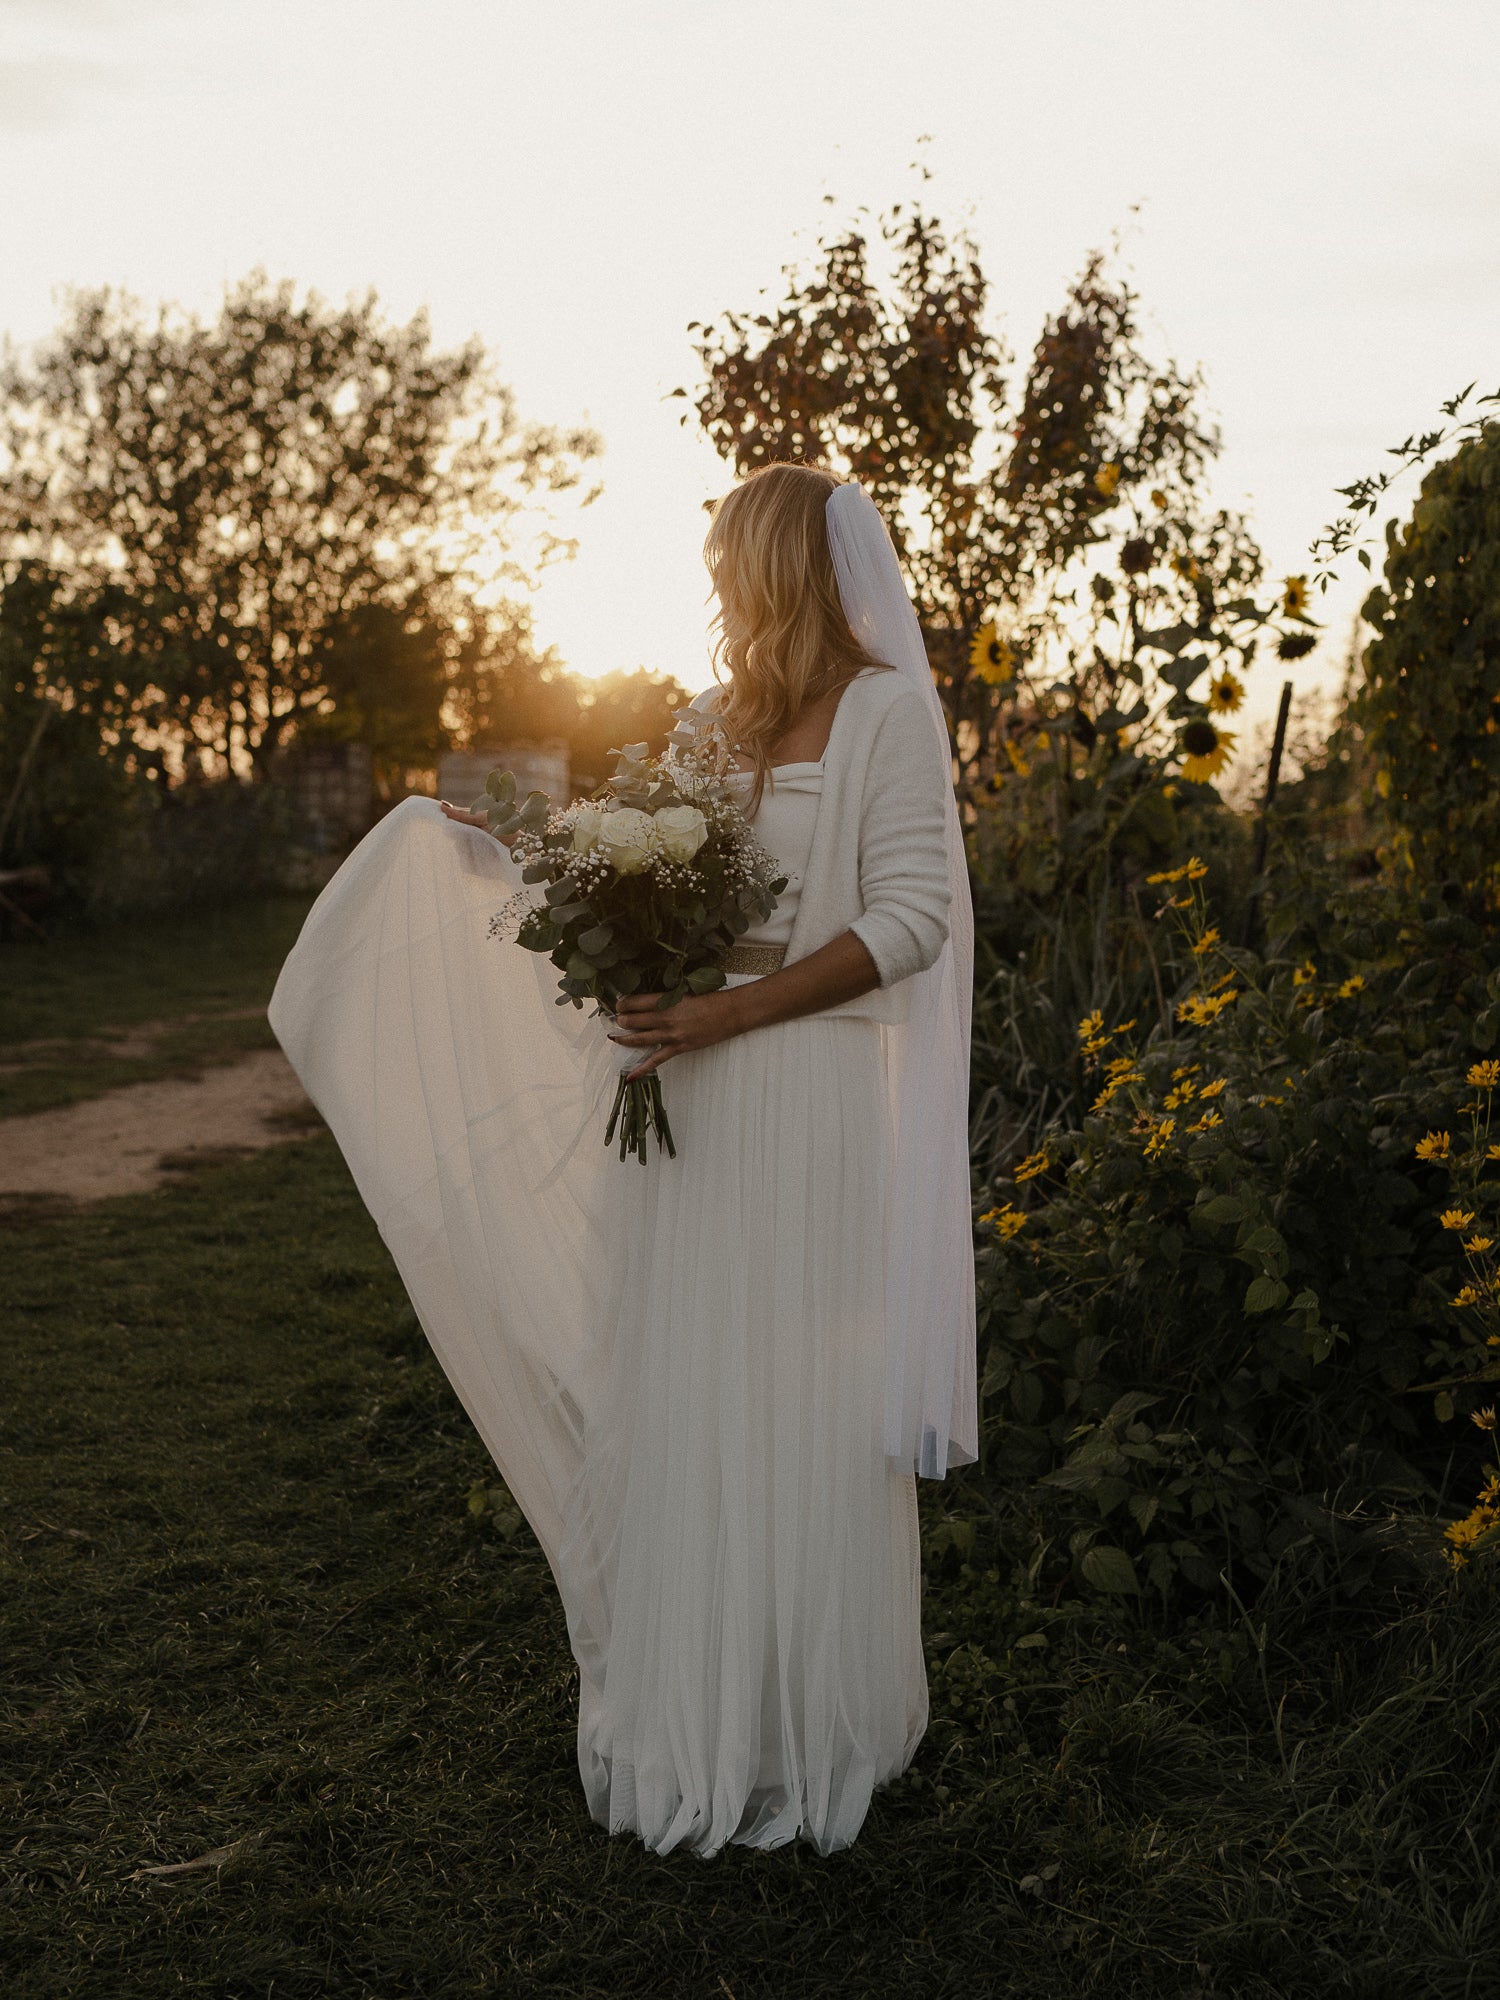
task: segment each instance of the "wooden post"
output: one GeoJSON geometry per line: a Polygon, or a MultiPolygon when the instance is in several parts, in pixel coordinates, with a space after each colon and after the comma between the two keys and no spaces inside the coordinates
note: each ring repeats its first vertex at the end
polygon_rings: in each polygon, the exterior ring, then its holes
{"type": "MultiPolygon", "coordinates": [[[[1268,816],[1276,795],[1294,685],[1289,680],[1283,683],[1268,768],[1266,788],[1257,823],[1255,837],[1253,875],[1257,885],[1265,867],[1268,842],[1268,816]]],[[[1253,888],[1248,902],[1242,941],[1245,949],[1250,949],[1253,944],[1260,898],[1259,886],[1253,888]]]]}

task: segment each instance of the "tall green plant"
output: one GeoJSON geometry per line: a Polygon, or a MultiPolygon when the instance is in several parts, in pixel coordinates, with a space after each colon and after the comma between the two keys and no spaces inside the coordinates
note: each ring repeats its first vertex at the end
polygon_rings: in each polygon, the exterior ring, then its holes
{"type": "Polygon", "coordinates": [[[1476,910],[1500,910],[1500,422],[1492,421],[1427,473],[1410,520],[1388,526],[1384,582],[1365,600],[1364,617],[1376,630],[1364,654],[1364,683],[1358,707],[1377,766],[1377,787],[1397,832],[1397,850],[1427,884],[1446,884],[1476,910]]]}

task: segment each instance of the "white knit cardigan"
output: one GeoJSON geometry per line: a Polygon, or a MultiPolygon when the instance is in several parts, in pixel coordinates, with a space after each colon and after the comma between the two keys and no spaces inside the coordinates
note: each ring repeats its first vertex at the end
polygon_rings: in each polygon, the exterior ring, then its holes
{"type": "MultiPolygon", "coordinates": [[[[892,1024],[907,1018],[907,997],[901,983],[935,962],[948,935],[949,880],[944,833],[945,793],[952,783],[928,709],[919,690],[896,669],[878,666],[861,670],[840,697],[823,762],[822,793],[785,963],[807,956],[849,929],[867,946],[880,978],[878,989],[822,1011],[830,1015],[857,1015],[892,1024]]],[[[721,692],[716,686],[694,698],[694,709],[713,709],[721,692]]]]}

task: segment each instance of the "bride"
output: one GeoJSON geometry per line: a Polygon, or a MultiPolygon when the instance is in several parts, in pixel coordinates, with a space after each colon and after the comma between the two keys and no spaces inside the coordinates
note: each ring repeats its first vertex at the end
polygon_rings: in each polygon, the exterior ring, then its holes
{"type": "Polygon", "coordinates": [[[705,549],[718,601],[720,685],[699,696],[736,749],[742,807],[790,883],[771,918],[734,947],[724,989],[658,1012],[651,994],[622,1000],[613,1027],[556,1002],[548,961],[487,936],[488,920],[521,882],[508,851],[462,810],[409,798],[365,839],[320,896],[278,982],[270,1013],[277,1036],[341,1146],[440,1361],[552,1565],[579,1670],[578,1764],[592,1817],[663,1852],[809,1840],[825,1854],[855,1839],[875,1789],[904,1771],[926,1727],[915,1474],[936,1476],[975,1457],[974,1314],[966,1122],[972,924],[945,726],[898,563],[876,509],[860,489],[812,465],[771,465],[718,502],[705,549]],[[622,1164],[602,1136],[617,1071],[660,1072],[678,1155],[622,1164]]]}

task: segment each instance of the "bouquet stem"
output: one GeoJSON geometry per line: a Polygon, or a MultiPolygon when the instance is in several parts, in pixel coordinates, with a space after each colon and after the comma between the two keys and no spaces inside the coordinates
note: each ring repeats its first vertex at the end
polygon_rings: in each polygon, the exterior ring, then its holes
{"type": "Polygon", "coordinates": [[[632,1080],[620,1078],[605,1136],[606,1146],[614,1140],[617,1124],[619,1129],[619,1156],[622,1161],[633,1151],[644,1165],[647,1157],[646,1143],[648,1131],[654,1131],[659,1144],[675,1159],[676,1151],[666,1113],[658,1074],[632,1080]]]}

